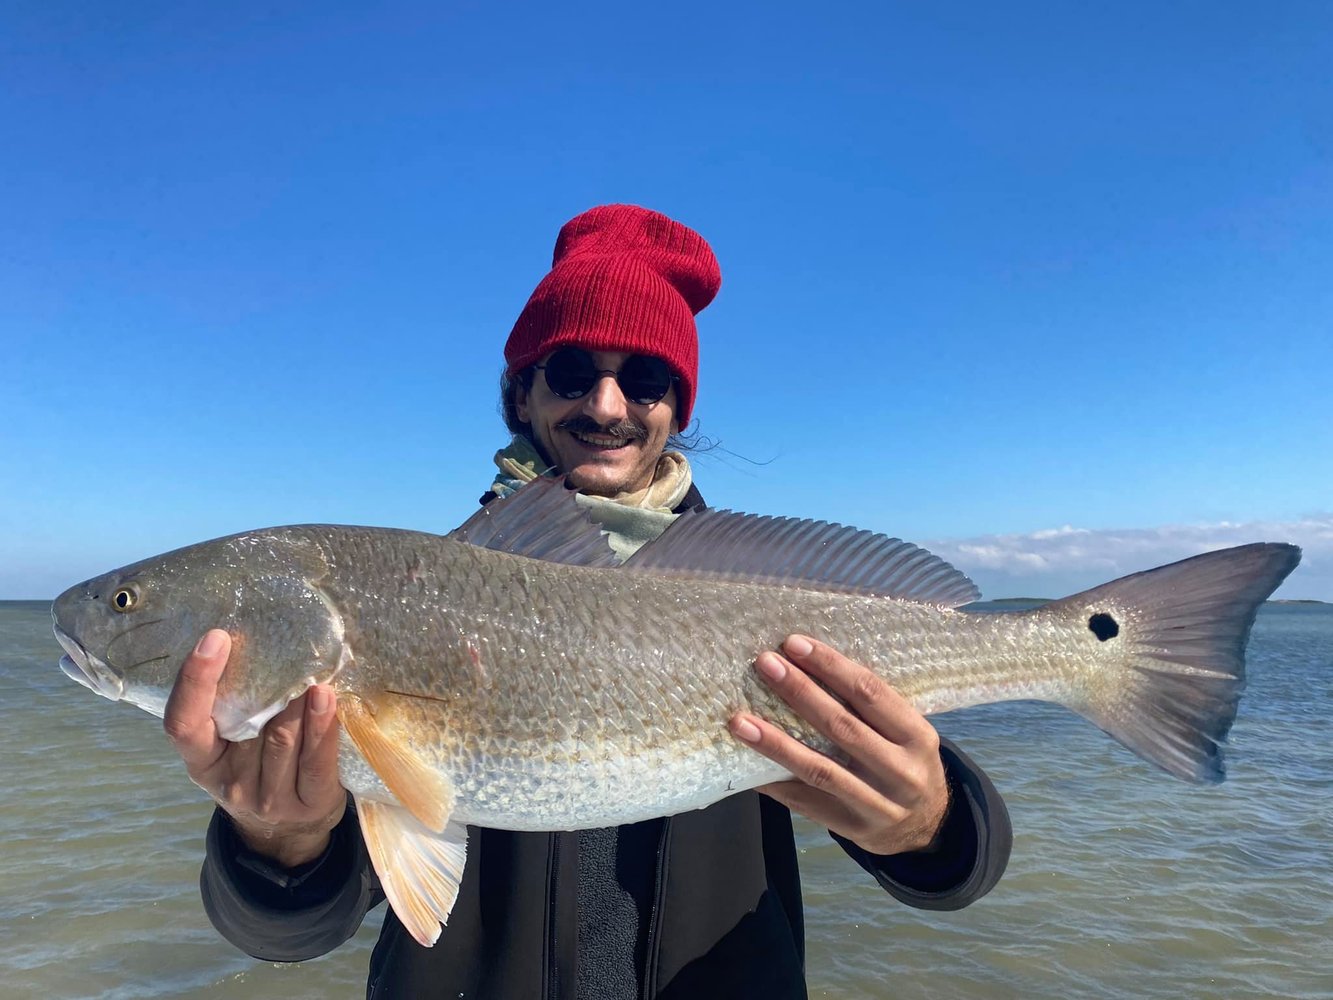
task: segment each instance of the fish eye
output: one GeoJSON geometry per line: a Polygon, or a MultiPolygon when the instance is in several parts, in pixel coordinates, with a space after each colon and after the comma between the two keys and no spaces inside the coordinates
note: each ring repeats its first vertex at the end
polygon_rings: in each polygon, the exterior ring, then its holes
{"type": "Polygon", "coordinates": [[[128,586],[117,589],[113,594],[111,598],[112,607],[118,612],[127,612],[131,610],[138,604],[139,594],[136,588],[128,586]]]}

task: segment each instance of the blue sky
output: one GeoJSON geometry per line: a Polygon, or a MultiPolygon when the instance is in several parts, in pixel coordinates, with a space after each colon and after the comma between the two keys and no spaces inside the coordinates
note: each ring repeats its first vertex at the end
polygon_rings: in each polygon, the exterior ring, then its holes
{"type": "Polygon", "coordinates": [[[1307,559],[1278,596],[1333,599],[1333,82],[1333,9],[1322,3],[1016,4],[548,4],[211,5],[6,4],[0,34],[0,345],[0,598],[44,598],[93,573],[182,544],[265,524],[329,520],[445,531],[470,513],[505,436],[494,406],[503,338],[547,265],[559,225],[595,203],[647,204],[696,228],[715,246],[725,278],[719,299],[701,316],[700,430],[724,447],[696,458],[696,479],[713,505],[842,521],[933,544],[976,578],[987,595],[1057,594],[1217,544],[1266,539],[1303,543],[1307,559]]]}

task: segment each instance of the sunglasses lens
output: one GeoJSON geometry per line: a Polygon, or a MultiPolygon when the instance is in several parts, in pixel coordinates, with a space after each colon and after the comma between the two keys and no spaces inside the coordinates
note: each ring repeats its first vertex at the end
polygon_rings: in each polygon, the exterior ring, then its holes
{"type": "Polygon", "coordinates": [[[597,378],[597,372],[592,357],[586,351],[575,349],[560,349],[551,355],[543,368],[547,385],[554,394],[562,398],[573,399],[583,396],[591,389],[597,378]]]}
{"type": "MultiPolygon", "coordinates": [[[[547,385],[554,394],[564,399],[577,399],[588,393],[602,375],[611,373],[598,370],[591,354],[579,348],[564,348],[553,353],[541,368],[544,372],[547,385]]],[[[642,355],[633,355],[626,361],[615,377],[626,399],[637,404],[652,404],[662,399],[671,386],[673,378],[669,366],[660,358],[642,355]]]]}
{"type": "Polygon", "coordinates": [[[657,402],[663,398],[671,386],[672,378],[669,366],[660,358],[642,355],[634,355],[629,358],[619,372],[618,381],[622,391],[627,399],[638,404],[648,404],[657,402]]]}

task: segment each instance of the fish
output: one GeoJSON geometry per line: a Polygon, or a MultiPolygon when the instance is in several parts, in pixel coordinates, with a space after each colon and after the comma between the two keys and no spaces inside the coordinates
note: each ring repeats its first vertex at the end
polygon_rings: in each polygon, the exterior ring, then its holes
{"type": "Polygon", "coordinates": [[[1208,553],[1113,581],[1031,610],[984,614],[964,608],[980,596],[973,582],[943,559],[899,539],[826,522],[703,509],[687,511],[622,564],[585,508],[561,480],[544,477],[483,508],[447,536],[367,526],[297,525],[244,532],[175,550],[82,582],[57,597],[52,610],[63,672],[100,695],[162,716],[178,671],[201,633],[220,626],[233,637],[213,716],[222,738],[255,739],[266,722],[313,684],[331,684],[337,693],[340,780],[351,794],[366,846],[391,906],[417,942],[430,947],[449,917],[465,867],[468,825],[530,831],[614,826],[704,807],[733,793],[791,776],[729,733],[726,722],[739,710],[767,718],[801,741],[839,760],[841,752],[756,678],[752,662],[792,633],[811,635],[871,668],[927,716],[981,703],[1033,699],[1063,704],[1168,773],[1200,783],[1224,778],[1223,742],[1234,720],[1245,679],[1245,647],[1259,607],[1300,561],[1300,548],[1285,543],[1256,543],[1208,553]]]}

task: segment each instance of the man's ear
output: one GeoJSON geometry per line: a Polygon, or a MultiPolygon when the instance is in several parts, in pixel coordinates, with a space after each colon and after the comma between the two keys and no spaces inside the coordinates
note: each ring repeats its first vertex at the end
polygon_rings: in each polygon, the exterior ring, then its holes
{"type": "Polygon", "coordinates": [[[520,381],[515,385],[513,401],[515,415],[520,422],[526,424],[531,424],[528,408],[529,390],[520,381]]]}

